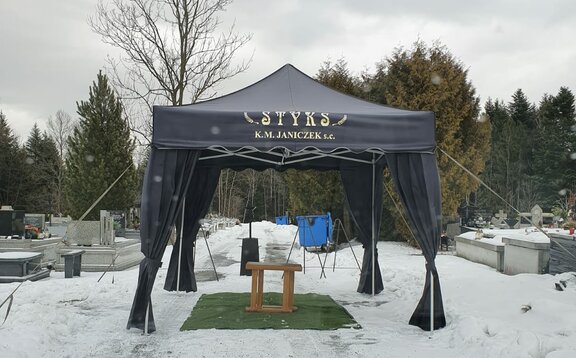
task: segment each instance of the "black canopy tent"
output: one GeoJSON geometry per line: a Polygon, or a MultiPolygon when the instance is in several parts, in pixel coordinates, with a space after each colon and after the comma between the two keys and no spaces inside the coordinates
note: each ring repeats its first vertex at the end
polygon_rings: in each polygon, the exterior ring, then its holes
{"type": "Polygon", "coordinates": [[[434,113],[402,110],[367,102],[341,93],[324,86],[290,65],[286,65],[261,81],[231,94],[208,101],[180,107],[154,106],[152,149],[144,181],[141,205],[141,250],[145,257],[140,264],[139,280],[127,328],[135,327],[150,332],[155,330],[151,299],[151,292],[169,237],[170,228],[175,222],[181,231],[173,250],[165,285],[166,290],[183,289],[187,291],[196,291],[192,250],[199,227],[198,221],[206,215],[216,187],[220,170],[224,168],[242,169],[253,168],[340,170],[351,215],[357,227],[364,250],[363,264],[358,292],[375,294],[381,292],[383,288],[375,242],[379,231],[382,203],[382,177],[384,166],[388,167],[409,217],[426,261],[427,274],[423,295],[409,323],[427,330],[446,326],[438,275],[434,261],[437,252],[440,229],[441,204],[439,179],[435,156],[434,113]]]}

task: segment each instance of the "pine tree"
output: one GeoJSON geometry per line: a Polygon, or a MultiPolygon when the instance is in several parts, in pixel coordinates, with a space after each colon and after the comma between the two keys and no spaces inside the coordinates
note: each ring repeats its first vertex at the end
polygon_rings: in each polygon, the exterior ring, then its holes
{"type": "Polygon", "coordinates": [[[507,105],[511,120],[514,124],[514,145],[511,149],[510,158],[511,185],[512,195],[509,202],[521,211],[529,211],[537,201],[536,182],[533,176],[532,164],[536,132],[538,125],[535,106],[529,102],[522,90],[518,89],[512,96],[512,101],[507,105]]]}
{"type": "Polygon", "coordinates": [[[22,184],[25,177],[24,165],[25,161],[24,151],[19,146],[17,138],[13,135],[12,131],[7,122],[5,115],[0,110],[0,205],[10,205],[12,206],[21,205],[23,192],[25,192],[22,184]]]}
{"type": "Polygon", "coordinates": [[[65,186],[71,208],[71,216],[78,219],[124,171],[129,168],[122,178],[87,216],[86,220],[93,220],[99,218],[99,210],[124,210],[134,205],[136,184],[136,176],[132,156],[134,148],[134,142],[130,137],[130,132],[126,121],[123,117],[123,110],[120,102],[109,85],[106,75],[99,72],[96,80],[90,88],[88,101],[81,101],[77,103],[77,112],[80,117],[80,122],[68,142],[69,150],[66,158],[67,174],[65,186]]]}
{"type": "MultiPolygon", "coordinates": [[[[516,127],[516,123],[511,119],[506,105],[498,99],[493,102],[490,98],[485,105],[484,109],[486,115],[489,119],[492,127],[490,156],[486,164],[486,167],[481,177],[486,184],[508,202],[511,203],[513,198],[512,177],[511,167],[512,163],[512,153],[516,152],[517,143],[515,139],[516,127]]],[[[491,208],[496,211],[501,209],[511,214],[512,212],[501,199],[483,187],[479,187],[477,198],[479,206],[491,208]]]]}
{"type": "Polygon", "coordinates": [[[26,170],[28,174],[26,182],[26,211],[31,212],[44,213],[49,214],[53,213],[55,196],[57,187],[58,169],[60,164],[60,160],[55,142],[45,133],[41,134],[37,125],[35,123],[25,144],[26,157],[26,170]]]}
{"type": "MultiPolygon", "coordinates": [[[[333,171],[319,171],[313,170],[299,171],[289,170],[284,175],[288,193],[290,209],[295,213],[300,215],[325,213],[330,211],[333,218],[339,218],[344,221],[347,227],[348,219],[344,209],[344,195],[339,172],[333,171]]],[[[335,90],[351,95],[357,95],[361,93],[360,81],[351,74],[345,60],[341,58],[334,63],[327,61],[323,63],[316,76],[317,81],[335,90]]]]}
{"type": "MultiPolygon", "coordinates": [[[[482,172],[490,151],[490,122],[479,120],[479,100],[472,85],[469,81],[463,64],[456,60],[446,48],[438,44],[428,47],[420,41],[415,43],[412,50],[399,49],[389,58],[378,64],[376,74],[366,79],[370,98],[392,106],[414,110],[428,110],[436,113],[436,139],[438,147],[452,156],[472,172],[478,174],[482,172]]],[[[438,162],[440,172],[444,215],[453,215],[467,194],[476,190],[480,184],[440,152],[438,162]]]]}
{"type": "Polygon", "coordinates": [[[567,87],[561,87],[554,101],[559,110],[560,134],[564,144],[562,163],[561,165],[564,169],[562,176],[563,180],[561,188],[576,194],[576,121],[575,98],[572,92],[567,87]]]}
{"type": "Polygon", "coordinates": [[[534,156],[534,175],[538,182],[539,205],[550,208],[566,195],[576,190],[576,167],[573,154],[576,148],[576,134],[573,129],[576,122],[574,104],[575,100],[573,95],[567,88],[562,87],[556,96],[544,95],[541,101],[538,113],[540,126],[536,136],[534,156]]]}

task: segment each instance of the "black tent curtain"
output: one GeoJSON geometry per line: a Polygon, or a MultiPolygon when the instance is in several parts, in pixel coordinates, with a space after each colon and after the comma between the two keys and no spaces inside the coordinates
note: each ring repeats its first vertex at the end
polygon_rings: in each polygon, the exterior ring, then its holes
{"type": "Polygon", "coordinates": [[[360,281],[356,292],[365,293],[373,293],[372,288],[372,268],[373,263],[372,258],[374,257],[374,293],[377,294],[383,290],[383,283],[380,268],[378,262],[378,251],[372,240],[372,220],[374,219],[374,229],[377,238],[380,230],[382,207],[382,198],[383,184],[382,179],[383,171],[383,167],[381,163],[375,163],[375,168],[370,164],[363,164],[351,162],[343,162],[340,168],[340,173],[350,213],[359,235],[358,239],[362,243],[364,251],[360,281]],[[371,205],[366,204],[371,203],[374,198],[374,211],[371,205]],[[374,194],[372,191],[374,187],[374,194]],[[374,248],[374,255],[372,251],[374,248]]]}
{"type": "MultiPolygon", "coordinates": [[[[411,153],[387,153],[385,158],[374,164],[344,161],[340,162],[339,168],[351,215],[359,231],[359,239],[365,248],[360,282],[357,291],[363,293],[379,293],[384,289],[376,250],[372,251],[372,220],[375,233],[379,233],[382,210],[383,169],[386,162],[415,231],[416,237],[426,259],[427,276],[423,294],[409,323],[430,331],[430,295],[431,289],[430,272],[433,276],[434,292],[434,330],[446,325],[438,276],[434,261],[437,251],[439,238],[441,205],[439,180],[435,156],[431,154],[411,153]],[[373,257],[375,266],[374,275],[374,290],[372,290],[372,269],[373,257]],[[370,204],[374,199],[374,210],[370,204]]],[[[169,150],[153,148],[145,177],[142,199],[141,250],[145,257],[140,265],[139,280],[127,326],[145,330],[146,317],[148,308],[148,332],[156,331],[150,297],[157,272],[161,264],[161,259],[169,239],[170,230],[182,208],[183,200],[186,196],[182,264],[180,274],[180,289],[188,291],[196,291],[196,283],[194,275],[193,246],[199,227],[199,221],[207,212],[218,181],[220,165],[203,166],[199,165],[200,152],[196,150],[169,150]]],[[[174,249],[172,255],[165,286],[166,290],[175,290],[177,283],[178,250],[174,249]]]]}
{"type": "Polygon", "coordinates": [[[184,223],[181,260],[179,288],[178,285],[178,260],[180,249],[180,237],[182,222],[181,209],[176,221],[177,239],[174,245],[167,273],[164,289],[170,291],[183,290],[187,292],[193,291],[197,291],[197,286],[194,271],[194,248],[197,235],[200,228],[199,220],[205,217],[208,212],[215,190],[217,186],[220,173],[220,168],[215,166],[207,167],[197,166],[194,171],[189,185],[184,206],[184,223]]]}
{"type": "Polygon", "coordinates": [[[153,147],[151,153],[143,185],[143,192],[141,206],[141,225],[140,229],[141,245],[141,250],[145,257],[140,263],[138,283],[132,307],[127,325],[127,329],[134,327],[151,332],[155,331],[155,327],[151,299],[151,293],[158,270],[162,264],[161,259],[169,240],[170,230],[180,209],[193,171],[200,155],[197,151],[181,150],[159,150],[153,147]]]}
{"type": "Polygon", "coordinates": [[[438,250],[441,226],[441,206],[440,183],[435,155],[420,153],[395,153],[386,155],[386,160],[392,177],[402,202],[412,225],[415,230],[415,236],[421,248],[426,261],[426,281],[423,294],[409,323],[429,331],[431,327],[431,285],[433,284],[434,308],[433,313],[434,329],[445,327],[446,323],[438,274],[435,264],[435,258],[438,250]],[[433,283],[430,281],[431,273],[433,277],[433,283]]]}

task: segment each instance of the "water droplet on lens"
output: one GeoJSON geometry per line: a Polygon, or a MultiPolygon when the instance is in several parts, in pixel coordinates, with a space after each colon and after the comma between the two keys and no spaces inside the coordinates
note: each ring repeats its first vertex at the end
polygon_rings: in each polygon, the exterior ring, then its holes
{"type": "Polygon", "coordinates": [[[442,81],[442,79],[438,74],[434,73],[431,76],[431,82],[435,85],[439,85],[442,81]]]}

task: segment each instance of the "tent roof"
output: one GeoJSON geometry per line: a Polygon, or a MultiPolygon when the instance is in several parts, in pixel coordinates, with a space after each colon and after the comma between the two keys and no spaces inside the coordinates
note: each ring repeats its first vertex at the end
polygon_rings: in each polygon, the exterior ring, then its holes
{"type": "Polygon", "coordinates": [[[388,152],[432,152],[435,147],[435,122],[434,113],[398,109],[369,102],[338,92],[319,83],[288,63],[265,78],[243,89],[215,99],[184,106],[154,106],[153,145],[158,148],[197,149],[222,148],[228,151],[235,151],[244,148],[253,148],[259,151],[267,151],[280,147],[295,153],[311,147],[324,152],[331,152],[338,149],[348,149],[354,152],[377,151],[388,152]]]}

